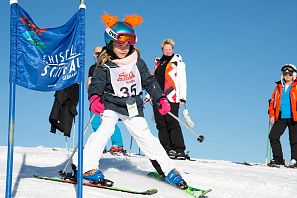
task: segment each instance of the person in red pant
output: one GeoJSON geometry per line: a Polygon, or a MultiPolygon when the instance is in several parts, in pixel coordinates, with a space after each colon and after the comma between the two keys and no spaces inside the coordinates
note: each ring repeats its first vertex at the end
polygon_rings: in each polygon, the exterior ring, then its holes
{"type": "Polygon", "coordinates": [[[272,150],[273,154],[273,159],[266,165],[271,166],[280,166],[285,164],[283,156],[280,138],[288,126],[289,132],[289,136],[291,151],[291,160],[289,166],[293,168],[297,167],[297,162],[296,164],[297,156],[297,90],[296,69],[295,65],[291,64],[286,64],[282,66],[281,71],[282,73],[280,81],[276,82],[276,87],[273,92],[271,99],[269,101],[269,110],[270,124],[273,125],[270,132],[269,137],[272,150]]]}

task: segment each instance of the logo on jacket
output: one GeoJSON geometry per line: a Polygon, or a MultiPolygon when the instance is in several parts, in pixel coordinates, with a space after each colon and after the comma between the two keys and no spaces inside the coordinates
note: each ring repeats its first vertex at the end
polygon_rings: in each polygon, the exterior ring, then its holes
{"type": "Polygon", "coordinates": [[[120,73],[118,77],[117,81],[126,81],[126,83],[131,83],[135,82],[134,78],[137,76],[131,71],[130,73],[124,72],[120,73]]]}

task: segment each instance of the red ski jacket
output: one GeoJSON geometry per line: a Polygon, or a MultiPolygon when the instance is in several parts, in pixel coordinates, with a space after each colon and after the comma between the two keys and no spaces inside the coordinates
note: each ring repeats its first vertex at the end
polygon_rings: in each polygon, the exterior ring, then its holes
{"type": "MultiPolygon", "coordinates": [[[[270,117],[274,117],[275,121],[277,121],[279,117],[280,113],[280,103],[282,95],[282,90],[283,86],[280,80],[277,82],[276,83],[276,87],[273,92],[270,100],[269,101],[269,108],[268,112],[270,117]]],[[[291,89],[290,90],[290,94],[291,108],[294,121],[296,121],[297,123],[297,80],[295,80],[292,85],[291,89]]]]}

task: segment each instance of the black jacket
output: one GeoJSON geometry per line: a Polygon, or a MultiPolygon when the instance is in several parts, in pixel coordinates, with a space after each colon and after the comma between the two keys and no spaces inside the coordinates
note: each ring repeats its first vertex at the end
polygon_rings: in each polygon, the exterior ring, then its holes
{"type": "MultiPolygon", "coordinates": [[[[108,68],[103,66],[104,67],[96,67],[93,74],[90,86],[89,85],[88,95],[89,99],[92,95],[98,95],[103,97],[103,101],[106,109],[112,110],[120,114],[128,116],[128,111],[126,106],[126,102],[127,98],[125,97],[120,98],[112,95],[114,91],[111,83],[110,72],[108,68]]],[[[162,91],[158,83],[155,78],[151,75],[147,66],[144,61],[139,57],[136,64],[140,73],[141,79],[142,88],[147,92],[148,92],[153,99],[154,102],[158,100],[162,95],[162,91]]],[[[138,110],[138,116],[144,117],[143,108],[143,101],[139,94],[132,97],[135,98],[138,110]]],[[[114,63],[109,61],[105,64],[111,67],[119,67],[114,63]]]]}
{"type": "Polygon", "coordinates": [[[75,116],[78,114],[76,108],[78,103],[79,97],[79,85],[76,83],[67,88],[55,92],[55,98],[53,106],[49,117],[49,121],[51,124],[51,130],[50,130],[52,133],[56,133],[56,129],[57,129],[65,134],[63,135],[66,136],[70,137],[72,125],[75,116]]]}

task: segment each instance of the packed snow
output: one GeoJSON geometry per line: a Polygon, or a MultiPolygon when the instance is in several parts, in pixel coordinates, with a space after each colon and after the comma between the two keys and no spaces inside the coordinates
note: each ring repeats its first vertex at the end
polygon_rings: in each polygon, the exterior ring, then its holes
{"type": "MultiPolygon", "coordinates": [[[[210,188],[214,190],[205,197],[212,198],[275,198],[290,198],[297,197],[297,169],[289,169],[284,167],[278,168],[272,168],[261,165],[248,166],[235,163],[228,161],[216,160],[196,159],[196,161],[175,161],[176,166],[181,173],[188,184],[201,188],[210,188]]],[[[14,147],[14,160],[12,190],[12,197],[21,198],[33,198],[37,197],[50,198],[55,197],[60,198],[76,197],[77,186],[75,185],[43,180],[32,178],[33,174],[53,177],[57,176],[59,170],[63,170],[71,151],[60,148],[46,148],[41,146],[39,147],[14,147]]],[[[125,188],[141,190],[146,190],[152,188],[158,188],[158,193],[150,196],[136,195],[113,191],[88,187],[83,187],[83,197],[88,198],[94,197],[107,198],[130,197],[175,198],[188,197],[190,196],[175,188],[154,179],[144,176],[149,172],[154,170],[149,160],[145,157],[140,155],[122,156],[113,156],[108,153],[103,155],[100,165],[105,177],[115,182],[114,186],[125,188]]],[[[6,171],[7,147],[2,146],[0,149],[0,190],[4,198],[6,185],[6,171]]]]}

